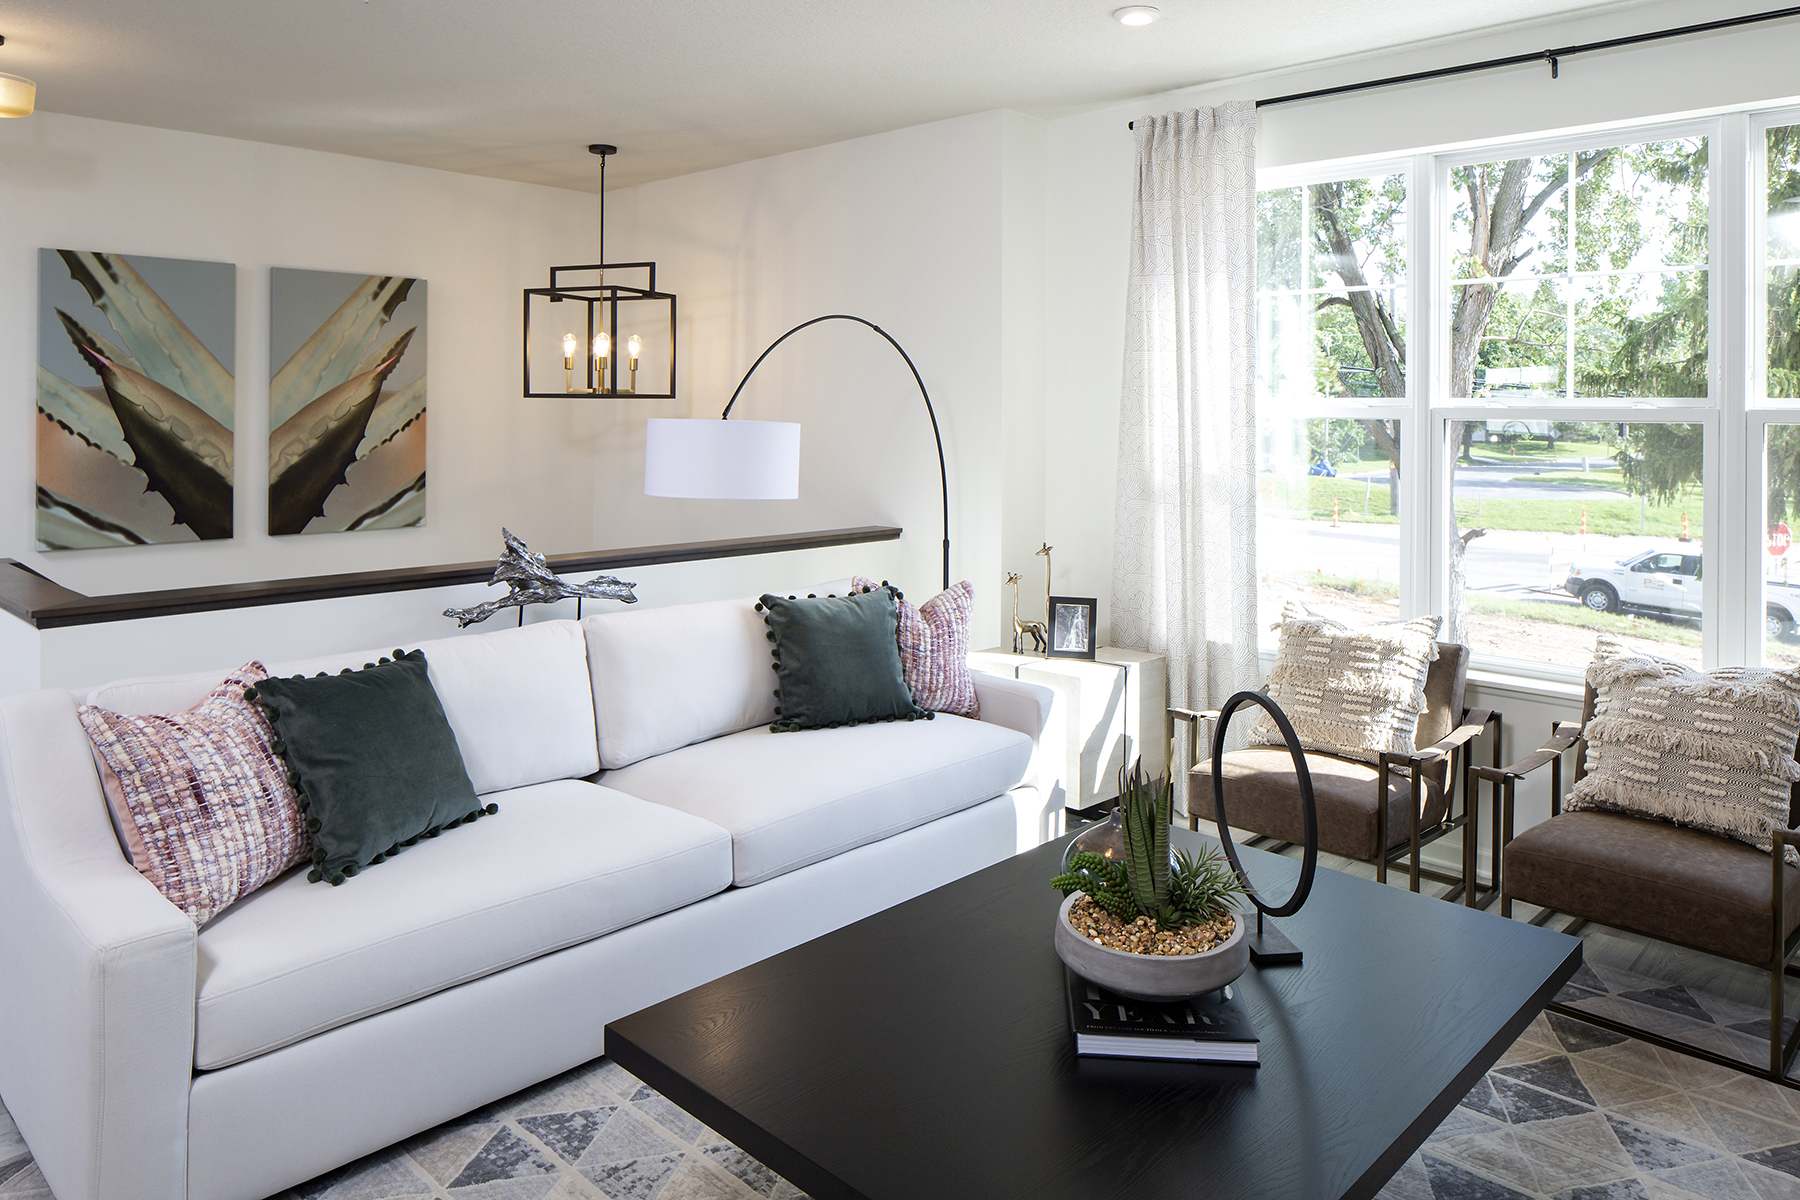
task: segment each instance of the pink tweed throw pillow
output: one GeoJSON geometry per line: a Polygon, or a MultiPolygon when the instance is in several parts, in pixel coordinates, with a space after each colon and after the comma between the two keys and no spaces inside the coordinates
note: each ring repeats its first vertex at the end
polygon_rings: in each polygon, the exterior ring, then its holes
{"type": "MultiPolygon", "coordinates": [[[[905,682],[919,708],[971,718],[979,717],[979,707],[968,662],[973,586],[964,580],[916,607],[895,591],[898,614],[898,644],[905,682]]],[[[864,577],[853,577],[852,586],[861,592],[882,586],[864,577]]]]}
{"type": "Polygon", "coordinates": [[[116,821],[128,844],[133,865],[198,925],[308,857],[308,840],[285,767],[272,747],[273,731],[256,705],[244,699],[245,688],[268,677],[261,663],[251,662],[231,673],[192,710],[168,715],[127,715],[83,704],[77,714],[93,745],[116,821]]]}

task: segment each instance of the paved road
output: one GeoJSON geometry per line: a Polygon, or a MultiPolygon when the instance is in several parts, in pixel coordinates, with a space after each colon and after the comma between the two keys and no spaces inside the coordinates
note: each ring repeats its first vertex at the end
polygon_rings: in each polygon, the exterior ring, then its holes
{"type": "MultiPolygon", "coordinates": [[[[1557,481],[1558,477],[1579,474],[1589,468],[1600,470],[1614,465],[1611,459],[1593,458],[1574,458],[1549,461],[1520,460],[1516,462],[1479,460],[1473,465],[1465,464],[1458,467],[1456,477],[1456,496],[1458,501],[1479,499],[1539,499],[1558,498],[1574,500],[1611,499],[1630,499],[1629,495],[1621,490],[1598,487],[1585,487],[1557,481]]],[[[1339,475],[1339,479],[1372,483],[1378,497],[1387,485],[1387,472],[1375,472],[1339,475]]]]}
{"type": "MultiPolygon", "coordinates": [[[[1498,596],[1574,604],[1576,599],[1559,590],[1551,590],[1566,574],[1565,566],[1574,561],[1606,563],[1673,541],[1665,537],[1566,535],[1494,530],[1469,544],[1466,560],[1468,584],[1474,590],[1498,596]]],[[[1294,563],[1303,570],[1356,579],[1396,582],[1400,526],[1344,523],[1334,530],[1327,521],[1278,521],[1274,543],[1282,547],[1281,564],[1294,563]]],[[[1688,544],[1698,549],[1699,540],[1688,544]]]]}

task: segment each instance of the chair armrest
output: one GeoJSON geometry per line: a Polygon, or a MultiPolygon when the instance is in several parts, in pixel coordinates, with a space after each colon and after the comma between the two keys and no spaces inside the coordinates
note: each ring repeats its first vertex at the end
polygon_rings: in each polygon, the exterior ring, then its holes
{"type": "Polygon", "coordinates": [[[188,1096],[192,1081],[197,960],[196,927],[125,860],[110,825],[88,743],[68,693],[49,691],[0,699],[0,914],[0,1029],[0,1091],[53,1191],[63,1200],[177,1200],[185,1194],[188,1096]]]}
{"type": "Polygon", "coordinates": [[[1447,756],[1479,735],[1491,724],[1499,719],[1498,714],[1488,709],[1474,709],[1466,712],[1462,723],[1443,738],[1430,746],[1409,752],[1382,751],[1380,759],[1383,764],[1392,767],[1408,768],[1427,764],[1447,756]]]}
{"type": "Polygon", "coordinates": [[[1048,722],[1055,694],[1051,689],[1034,683],[976,671],[971,671],[982,721],[1018,731],[1029,737],[1035,745],[1040,742],[1048,722]]]}
{"type": "Polygon", "coordinates": [[[1538,750],[1514,763],[1498,768],[1482,766],[1475,769],[1482,779],[1498,783],[1510,778],[1518,780],[1557,758],[1582,739],[1583,725],[1565,722],[1554,725],[1552,735],[1538,750]]]}
{"type": "Polygon", "coordinates": [[[1203,721],[1215,721],[1219,715],[1219,710],[1192,710],[1184,708],[1171,707],[1167,711],[1172,718],[1188,722],[1191,726],[1203,721]]]}

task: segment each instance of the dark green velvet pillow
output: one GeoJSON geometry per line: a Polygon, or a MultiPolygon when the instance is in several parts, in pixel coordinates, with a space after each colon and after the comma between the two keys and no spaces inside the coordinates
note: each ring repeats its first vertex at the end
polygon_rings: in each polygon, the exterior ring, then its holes
{"type": "Polygon", "coordinates": [[[428,677],[424,653],[395,651],[395,658],[334,676],[271,678],[245,690],[246,697],[262,705],[277,733],[272,747],[285,758],[314,847],[310,881],[327,880],[335,887],[365,866],[381,862],[416,842],[498,810],[496,805],[482,806],[470,781],[456,739],[428,677]]]}
{"type": "Polygon", "coordinates": [[[917,707],[905,683],[897,643],[898,611],[893,590],[886,586],[844,596],[806,597],[763,595],[758,606],[768,627],[777,679],[774,732],[897,720],[931,719],[932,714],[917,707]]]}

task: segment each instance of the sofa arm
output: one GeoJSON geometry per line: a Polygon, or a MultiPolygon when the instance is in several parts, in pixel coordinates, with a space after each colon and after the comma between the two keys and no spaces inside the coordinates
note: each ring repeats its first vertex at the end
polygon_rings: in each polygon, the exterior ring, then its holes
{"type": "Polygon", "coordinates": [[[1048,723],[1055,693],[1050,689],[1036,684],[977,671],[972,672],[981,720],[1015,730],[1028,736],[1035,746],[1041,742],[1048,723]]]}
{"type": "Polygon", "coordinates": [[[0,1092],[58,1200],[177,1200],[185,1194],[188,1097],[192,1074],[197,959],[195,926],[124,859],[112,830],[87,740],[67,693],[48,691],[0,699],[0,914],[0,1031],[0,1092]]]}

